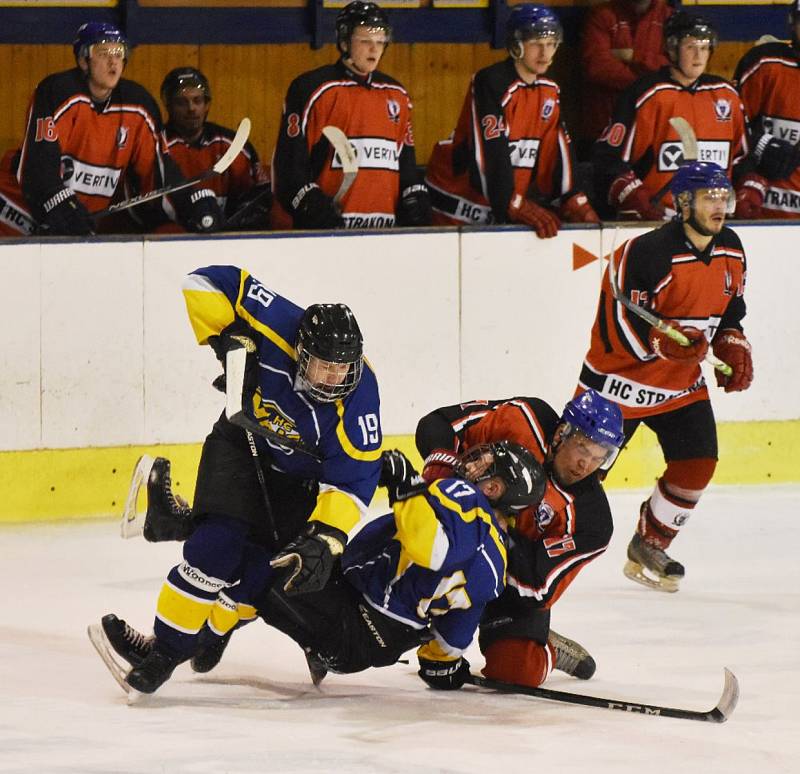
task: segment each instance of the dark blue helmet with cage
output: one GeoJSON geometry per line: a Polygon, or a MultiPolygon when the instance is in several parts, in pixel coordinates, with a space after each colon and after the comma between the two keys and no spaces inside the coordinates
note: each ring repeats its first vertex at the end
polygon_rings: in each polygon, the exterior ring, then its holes
{"type": "Polygon", "coordinates": [[[531,4],[523,4],[512,7],[506,23],[506,47],[510,55],[517,60],[523,56],[523,45],[525,41],[536,38],[554,38],[557,44],[561,44],[563,37],[563,29],[557,16],[548,8],[544,6],[531,4]]]}
{"type": "Polygon", "coordinates": [[[121,44],[124,48],[126,61],[128,57],[129,46],[127,39],[122,31],[115,25],[111,23],[93,21],[81,25],[73,42],[73,50],[76,61],[89,56],[91,46],[99,43],[112,42],[121,44]]]}
{"type": "Polygon", "coordinates": [[[729,215],[735,205],[735,196],[733,187],[724,170],[717,163],[710,162],[694,161],[683,165],[679,167],[670,183],[670,189],[676,208],[680,216],[682,205],[687,204],[691,205],[694,201],[696,192],[701,189],[727,190],[727,204],[729,215]]]}
{"type": "Polygon", "coordinates": [[[625,443],[622,412],[619,406],[592,389],[588,389],[567,403],[560,419],[560,424],[564,426],[562,433],[562,441],[577,430],[590,440],[604,447],[607,451],[606,458],[601,467],[606,468],[610,466],[625,443]]]}

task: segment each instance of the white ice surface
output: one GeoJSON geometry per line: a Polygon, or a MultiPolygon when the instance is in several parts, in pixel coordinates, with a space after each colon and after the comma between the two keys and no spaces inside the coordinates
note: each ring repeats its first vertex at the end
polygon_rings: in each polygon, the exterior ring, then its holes
{"type": "MultiPolygon", "coordinates": [[[[89,644],[85,626],[112,611],[148,632],[161,579],[179,557],[178,545],[119,539],[117,523],[101,522],[0,528],[0,564],[5,591],[0,622],[0,771],[5,772],[444,772],[670,774],[771,774],[800,772],[800,724],[795,710],[800,702],[800,563],[800,489],[793,487],[712,488],[670,553],[687,565],[687,577],[677,595],[651,592],[625,579],[620,571],[642,493],[611,495],[617,530],[608,552],[585,570],[553,610],[553,628],[587,645],[599,664],[595,678],[584,683],[558,673],[546,685],[557,689],[700,710],[710,709],[720,697],[725,665],[739,677],[742,698],[730,721],[721,725],[630,714],[465,689],[451,694],[428,691],[406,664],[349,676],[328,676],[319,692],[310,685],[301,651],[287,639],[258,622],[236,633],[221,665],[207,676],[195,675],[184,665],[158,693],[131,707],[89,644]]],[[[482,665],[475,645],[469,654],[475,669],[482,665]]]]}

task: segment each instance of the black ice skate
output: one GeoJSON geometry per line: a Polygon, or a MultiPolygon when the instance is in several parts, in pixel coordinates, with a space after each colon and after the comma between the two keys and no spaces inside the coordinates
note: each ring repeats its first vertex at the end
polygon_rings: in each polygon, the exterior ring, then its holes
{"type": "Polygon", "coordinates": [[[623,570],[626,577],[649,588],[669,593],[673,593],[678,591],[680,581],[686,573],[682,564],[668,556],[665,551],[653,544],[645,541],[640,534],[636,533],[628,545],[627,554],[628,559],[623,570]]]}
{"type": "Polygon", "coordinates": [[[206,626],[201,631],[198,637],[198,645],[195,655],[191,658],[190,665],[193,671],[199,673],[208,673],[217,666],[230,640],[234,630],[230,630],[223,636],[216,635],[206,626]]]}
{"type": "Polygon", "coordinates": [[[159,648],[157,639],[154,643],[149,654],[141,664],[130,671],[124,680],[133,689],[144,694],[152,694],[170,678],[175,668],[181,663],[182,659],[159,648]]]}
{"type": "Polygon", "coordinates": [[[596,670],[596,663],[587,650],[576,642],[565,637],[550,629],[548,636],[548,642],[554,648],[556,655],[555,668],[579,679],[586,680],[591,678],[596,670]]]}
{"type": "Polygon", "coordinates": [[[304,648],[304,651],[310,676],[314,686],[319,686],[327,675],[328,669],[318,654],[314,653],[308,648],[304,648]]]}
{"type": "Polygon", "coordinates": [[[133,667],[140,666],[152,650],[153,636],[147,636],[139,632],[114,614],[107,614],[101,620],[101,625],[107,641],[116,653],[133,667]]]}

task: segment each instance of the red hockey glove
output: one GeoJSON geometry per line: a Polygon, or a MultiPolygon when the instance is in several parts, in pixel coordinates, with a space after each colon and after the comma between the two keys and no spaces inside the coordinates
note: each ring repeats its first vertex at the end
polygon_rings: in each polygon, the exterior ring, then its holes
{"type": "Polygon", "coordinates": [[[424,459],[422,474],[423,479],[429,484],[439,479],[452,477],[454,473],[454,469],[460,458],[453,451],[441,448],[436,448],[424,459]]]}
{"type": "Polygon", "coordinates": [[[758,174],[751,173],[744,176],[740,181],[736,193],[736,202],[735,217],[739,219],[757,219],[763,217],[762,209],[766,192],[767,180],[758,174]]]}
{"type": "Polygon", "coordinates": [[[578,192],[563,202],[560,208],[559,214],[563,221],[573,223],[600,223],[600,219],[588,200],[585,194],[578,192]]]}
{"type": "Polygon", "coordinates": [[[652,350],[659,358],[679,362],[702,362],[708,350],[708,343],[703,334],[695,328],[689,327],[683,327],[673,321],[665,321],[673,328],[681,332],[692,342],[691,346],[683,346],[656,328],[651,326],[649,337],[649,342],[652,350]]]}
{"type": "Polygon", "coordinates": [[[664,216],[664,207],[659,203],[651,204],[650,196],[640,180],[630,171],[614,180],[609,189],[609,203],[617,208],[620,217],[628,219],[651,221],[662,220],[664,216]]]}
{"type": "Polygon", "coordinates": [[[735,329],[722,329],[715,338],[713,344],[713,351],[716,356],[731,367],[733,371],[732,376],[727,376],[715,369],[715,374],[718,386],[724,387],[725,392],[743,391],[749,388],[753,379],[753,366],[751,352],[751,346],[742,332],[735,329]]]}
{"type": "Polygon", "coordinates": [[[534,228],[539,238],[551,238],[557,235],[560,224],[559,218],[550,210],[528,199],[523,198],[519,193],[512,197],[508,209],[508,216],[512,222],[522,223],[534,228]]]}

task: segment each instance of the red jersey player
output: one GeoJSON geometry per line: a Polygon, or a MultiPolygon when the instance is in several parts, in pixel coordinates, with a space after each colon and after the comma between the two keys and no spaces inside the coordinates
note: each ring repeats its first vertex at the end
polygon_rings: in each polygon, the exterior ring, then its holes
{"type": "Polygon", "coordinates": [[[415,442],[426,463],[422,475],[428,482],[450,475],[464,453],[496,440],[508,440],[527,448],[544,467],[548,479],[544,497],[538,506],[517,510],[513,519],[506,588],[500,598],[490,604],[481,622],[479,643],[486,660],[484,675],[495,680],[534,686],[541,684],[555,668],[584,680],[593,676],[596,664],[584,647],[550,629],[550,610],[584,566],[605,552],[613,530],[611,512],[597,472],[611,464],[624,440],[622,415],[617,404],[590,390],[567,403],[561,417],[542,399],[520,397],[506,400],[476,401],[438,409],[419,421],[415,442]]]}
{"type": "Polygon", "coordinates": [[[377,69],[392,35],[387,14],[376,3],[356,1],[350,3],[338,14],[336,24],[337,46],[342,56],[338,62],[300,75],[289,86],[273,161],[273,190],[282,208],[290,215],[295,228],[377,228],[430,225],[430,205],[427,191],[417,172],[411,116],[412,104],[409,94],[400,83],[377,69]],[[343,177],[341,161],[321,131],[328,125],[337,127],[349,138],[355,149],[359,166],[357,177],[338,207],[332,202],[343,177]]]}
{"type": "MultiPolygon", "coordinates": [[[[208,80],[202,72],[192,67],[181,67],[171,70],[164,79],[160,93],[168,114],[168,120],[165,129],[166,144],[170,156],[187,179],[198,175],[211,168],[228,149],[235,135],[234,131],[207,120],[211,101],[211,88],[208,80]]],[[[268,176],[262,172],[255,148],[249,142],[225,172],[210,179],[206,184],[215,194],[220,207],[226,214],[226,228],[269,229],[269,206],[271,197],[268,176]]]]}
{"type": "Polygon", "coordinates": [[[574,180],[574,161],[570,138],[560,118],[560,94],[558,84],[545,77],[562,38],[561,24],[556,16],[544,6],[524,4],[512,8],[506,27],[509,58],[474,73],[457,125],[451,137],[435,145],[427,170],[427,178],[434,209],[434,223],[444,225],[499,223],[523,223],[535,229],[539,238],[555,237],[562,219],[572,222],[598,223],[599,219],[574,180]]]}
{"type": "Polygon", "coordinates": [[[733,189],[722,169],[711,162],[696,162],[680,167],[670,187],[680,216],[659,228],[624,243],[615,260],[616,285],[634,304],[641,305],[683,332],[691,346],[681,346],[614,299],[607,269],[602,282],[600,302],[578,388],[591,389],[620,404],[625,420],[625,436],[629,439],[643,422],[656,434],[667,464],[650,497],[642,504],[637,530],[629,546],[625,574],[633,580],[662,591],[676,592],[685,568],[666,554],[666,550],[692,513],[714,473],[718,455],[716,426],[707,388],[700,366],[711,343],[715,355],[733,368],[730,377],[716,372],[717,383],[728,392],[748,389],[753,377],[751,349],[742,329],[746,267],[744,251],[737,235],[723,224],[733,204],[733,189]]]}
{"type": "MultiPolygon", "coordinates": [[[[171,172],[162,155],[160,112],[151,95],[138,83],[122,78],[129,51],[125,35],[114,24],[90,22],[79,27],[73,46],[77,67],[48,76],[37,87],[32,98],[17,176],[20,186],[34,216],[49,234],[84,235],[92,232],[94,224],[90,214],[101,211],[118,199],[134,193],[145,193],[178,179],[162,180],[162,167],[171,172]]],[[[193,230],[204,231],[214,230],[219,220],[219,210],[211,192],[203,189],[173,196],[184,223],[193,230]]],[[[160,205],[136,207],[136,217],[149,216],[153,224],[164,220],[160,205]]]]}
{"type": "Polygon", "coordinates": [[[756,163],[755,169],[737,180],[737,218],[772,218],[793,219],[800,218],[800,0],[790,2],[789,19],[791,30],[791,43],[772,42],[757,46],[750,50],[738,64],[734,77],[752,125],[753,137],[753,153],[756,163]]]}
{"type": "Polygon", "coordinates": [[[730,177],[734,168],[748,153],[744,108],[738,94],[732,85],[720,77],[707,74],[706,69],[717,40],[716,33],[710,23],[701,17],[678,11],[664,25],[665,47],[671,64],[653,74],[643,76],[620,96],[609,125],[594,147],[596,191],[608,191],[608,202],[623,219],[659,220],[664,218],[671,201],[666,187],[683,160],[683,150],[678,134],[668,121],[673,116],[685,117],[697,136],[699,160],[717,163],[730,177]]]}

